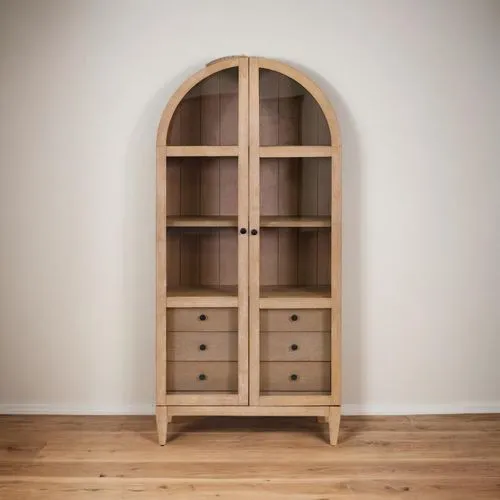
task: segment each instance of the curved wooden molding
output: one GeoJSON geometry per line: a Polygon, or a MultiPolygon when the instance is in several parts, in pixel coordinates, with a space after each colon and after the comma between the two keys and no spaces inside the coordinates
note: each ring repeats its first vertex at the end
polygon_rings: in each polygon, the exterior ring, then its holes
{"type": "Polygon", "coordinates": [[[246,57],[230,57],[216,61],[197,72],[190,77],[178,88],[169,101],[162,114],[159,125],[157,135],[157,146],[166,146],[167,142],[167,136],[171,119],[177,107],[186,94],[198,83],[213,74],[233,67],[237,67],[240,63],[240,59],[246,59],[246,57]]]}
{"type": "Polygon", "coordinates": [[[259,68],[262,68],[278,72],[294,80],[301,85],[315,98],[326,117],[330,132],[332,146],[339,148],[341,144],[340,135],[340,131],[336,115],[332,105],[320,87],[310,78],[300,71],[285,63],[279,61],[258,57],[257,61],[259,68]]]}
{"type": "MultiPolygon", "coordinates": [[[[331,145],[339,149],[341,145],[340,131],[337,118],[333,107],[321,88],[311,79],[302,72],[287,64],[276,60],[258,57],[256,58],[258,67],[278,72],[294,80],[307,90],[317,101],[325,116],[329,127],[331,139],[331,145]]],[[[178,88],[169,101],[162,114],[159,124],[157,135],[157,146],[166,146],[167,142],[167,136],[171,119],[178,105],[188,92],[197,84],[206,78],[220,71],[230,68],[239,66],[242,59],[248,59],[248,56],[228,56],[211,61],[202,69],[190,77],[178,88]]]]}

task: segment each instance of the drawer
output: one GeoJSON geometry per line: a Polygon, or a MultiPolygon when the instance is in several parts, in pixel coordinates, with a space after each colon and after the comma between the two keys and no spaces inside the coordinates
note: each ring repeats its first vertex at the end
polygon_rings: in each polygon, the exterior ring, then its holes
{"type": "Polygon", "coordinates": [[[260,336],[260,351],[261,361],[330,361],[331,355],[330,332],[262,332],[260,336]]]}
{"type": "Polygon", "coordinates": [[[167,361],[237,361],[238,357],[238,336],[237,332],[169,332],[167,336],[167,361]]]}
{"type": "Polygon", "coordinates": [[[262,393],[276,392],[313,392],[330,393],[331,383],[330,363],[326,362],[260,362],[261,390],[262,393]]]}
{"type": "Polygon", "coordinates": [[[226,391],[237,392],[238,384],[237,362],[171,362],[167,364],[167,392],[205,392],[226,391]]]}
{"type": "Polygon", "coordinates": [[[167,331],[181,331],[185,332],[216,331],[223,332],[232,331],[236,332],[238,329],[238,314],[236,308],[230,308],[226,309],[220,308],[182,308],[178,309],[170,308],[167,311],[167,331]]]}
{"type": "Polygon", "coordinates": [[[260,315],[260,331],[283,331],[288,332],[321,331],[328,331],[331,327],[331,311],[328,309],[300,309],[296,310],[292,309],[271,309],[267,310],[261,310],[260,315]]]}

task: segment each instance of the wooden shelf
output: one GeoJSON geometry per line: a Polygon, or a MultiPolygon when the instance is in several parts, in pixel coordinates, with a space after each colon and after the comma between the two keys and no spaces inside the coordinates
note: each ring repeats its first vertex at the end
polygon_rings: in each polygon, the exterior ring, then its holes
{"type": "Polygon", "coordinates": [[[239,154],[239,146],[165,146],[165,152],[168,157],[237,157],[239,154]]]}
{"type": "Polygon", "coordinates": [[[201,216],[197,217],[187,216],[171,216],[167,218],[167,227],[183,227],[187,228],[206,227],[237,227],[238,223],[238,216],[206,216],[208,217],[201,216]]]}
{"type": "Polygon", "coordinates": [[[166,307],[187,307],[238,307],[238,293],[237,286],[219,287],[200,287],[194,286],[192,287],[183,287],[167,288],[167,294],[166,307]]]}
{"type": "Polygon", "coordinates": [[[330,146],[261,146],[259,149],[259,154],[261,158],[281,158],[304,157],[331,157],[335,152],[337,148],[330,146]]]}
{"type": "Polygon", "coordinates": [[[316,228],[331,227],[331,216],[305,217],[273,216],[260,216],[260,227],[277,228],[284,227],[307,228],[316,228]]]}
{"type": "Polygon", "coordinates": [[[283,308],[326,308],[331,307],[332,300],[331,297],[331,286],[311,287],[275,286],[262,286],[260,289],[260,308],[264,309],[283,308]]]}

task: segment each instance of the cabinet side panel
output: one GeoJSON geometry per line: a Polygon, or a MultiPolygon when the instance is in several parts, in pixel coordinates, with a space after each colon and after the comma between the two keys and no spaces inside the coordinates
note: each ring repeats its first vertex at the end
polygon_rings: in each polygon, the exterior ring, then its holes
{"type": "Polygon", "coordinates": [[[341,154],[340,150],[332,159],[331,167],[332,171],[332,208],[331,247],[331,282],[332,304],[332,376],[332,392],[334,404],[341,405],[341,330],[342,320],[341,313],[342,301],[341,278],[342,257],[341,246],[342,248],[341,203],[341,154]]]}
{"type": "Polygon", "coordinates": [[[167,267],[166,242],[166,165],[165,148],[158,148],[157,152],[156,177],[156,220],[157,224],[156,231],[156,403],[160,405],[165,404],[167,383],[166,376],[167,351],[166,344],[166,271],[167,267]]]}

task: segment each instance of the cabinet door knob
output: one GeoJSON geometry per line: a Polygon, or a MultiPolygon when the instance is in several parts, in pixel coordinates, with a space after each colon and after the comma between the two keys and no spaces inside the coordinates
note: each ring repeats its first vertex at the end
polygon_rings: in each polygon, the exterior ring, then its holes
{"type": "Polygon", "coordinates": [[[290,376],[290,380],[293,381],[297,381],[298,379],[298,375],[296,374],[291,374],[290,376]]]}
{"type": "Polygon", "coordinates": [[[245,228],[241,228],[240,230],[240,234],[245,234],[247,233],[247,229],[245,228]]]}
{"type": "Polygon", "coordinates": [[[205,374],[202,373],[198,375],[198,379],[201,381],[207,380],[205,379],[207,378],[205,374]]]}
{"type": "Polygon", "coordinates": [[[208,317],[204,314],[202,314],[199,316],[199,320],[201,321],[205,321],[207,318],[208,317]]]}
{"type": "Polygon", "coordinates": [[[257,229],[252,229],[251,232],[252,235],[257,235],[258,233],[257,229]]]}
{"type": "Polygon", "coordinates": [[[200,344],[199,349],[201,351],[205,351],[207,348],[208,347],[204,344],[200,344]]]}
{"type": "Polygon", "coordinates": [[[292,351],[297,351],[298,349],[298,345],[296,344],[292,344],[290,347],[292,351]]]}
{"type": "Polygon", "coordinates": [[[298,316],[299,315],[293,314],[290,316],[290,320],[294,322],[298,320],[298,316]]]}

